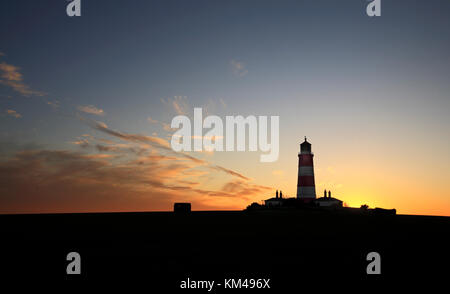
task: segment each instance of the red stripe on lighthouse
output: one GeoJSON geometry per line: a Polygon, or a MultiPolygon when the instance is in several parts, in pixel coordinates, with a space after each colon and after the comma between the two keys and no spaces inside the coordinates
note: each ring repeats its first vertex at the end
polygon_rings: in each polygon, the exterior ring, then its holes
{"type": "Polygon", "coordinates": [[[315,186],[314,176],[300,176],[299,179],[299,186],[304,186],[302,187],[311,186],[315,186]]]}
{"type": "Polygon", "coordinates": [[[300,154],[299,157],[299,166],[313,166],[313,155],[311,154],[300,154]]]}

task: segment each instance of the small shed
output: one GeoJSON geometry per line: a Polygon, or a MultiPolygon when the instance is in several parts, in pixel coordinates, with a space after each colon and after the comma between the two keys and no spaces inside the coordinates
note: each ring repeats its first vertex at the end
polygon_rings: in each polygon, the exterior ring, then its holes
{"type": "Polygon", "coordinates": [[[191,203],[174,203],[174,212],[179,213],[186,213],[191,211],[191,203]]]}

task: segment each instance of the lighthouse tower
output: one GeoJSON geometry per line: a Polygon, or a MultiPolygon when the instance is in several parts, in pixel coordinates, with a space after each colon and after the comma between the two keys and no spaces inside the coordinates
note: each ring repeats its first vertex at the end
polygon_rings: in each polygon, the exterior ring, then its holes
{"type": "Polygon", "coordinates": [[[313,154],[311,151],[311,145],[305,137],[305,141],[300,144],[300,152],[298,155],[299,159],[298,172],[297,197],[305,202],[310,202],[316,199],[315,184],[314,176],[313,159],[313,154]]]}

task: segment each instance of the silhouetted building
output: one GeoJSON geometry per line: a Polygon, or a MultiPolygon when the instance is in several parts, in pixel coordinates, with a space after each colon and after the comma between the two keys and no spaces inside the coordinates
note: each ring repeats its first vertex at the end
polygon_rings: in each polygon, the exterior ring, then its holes
{"type": "Polygon", "coordinates": [[[343,203],[341,200],[331,197],[331,191],[324,190],[324,197],[316,199],[315,182],[313,160],[313,156],[311,145],[305,136],[305,140],[300,145],[300,152],[298,155],[299,160],[298,169],[297,196],[296,198],[288,198],[284,199],[281,191],[276,190],[275,196],[264,201],[264,206],[268,208],[273,207],[317,207],[343,207],[343,203]]]}
{"type": "Polygon", "coordinates": [[[305,137],[305,141],[300,144],[300,152],[298,155],[299,160],[298,169],[297,197],[306,203],[314,201],[316,198],[315,184],[313,162],[313,154],[311,151],[311,145],[305,137]]]}
{"type": "Polygon", "coordinates": [[[327,196],[327,192],[325,189],[324,194],[324,196],[315,200],[315,204],[320,207],[341,207],[343,206],[343,202],[341,200],[331,197],[331,191],[328,191],[328,198],[327,196]]]}
{"type": "Polygon", "coordinates": [[[265,206],[268,207],[278,207],[283,206],[284,200],[282,197],[282,194],[280,190],[280,198],[279,196],[278,189],[276,192],[276,196],[268,199],[264,201],[265,206]]]}

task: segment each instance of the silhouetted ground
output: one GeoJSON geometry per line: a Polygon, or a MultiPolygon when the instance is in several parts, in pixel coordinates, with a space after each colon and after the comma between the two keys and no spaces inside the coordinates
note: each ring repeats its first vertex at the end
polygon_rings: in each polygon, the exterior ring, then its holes
{"type": "Polygon", "coordinates": [[[1,266],[3,271],[2,280],[7,281],[17,277],[23,280],[38,278],[48,280],[117,281],[132,280],[143,281],[148,289],[158,288],[177,289],[183,279],[207,280],[212,279],[217,282],[226,278],[270,278],[271,289],[301,289],[306,285],[320,285],[324,282],[345,285],[355,280],[375,282],[390,280],[409,283],[422,282],[444,283],[448,275],[450,218],[442,217],[397,215],[393,216],[340,215],[329,212],[269,211],[239,212],[194,212],[187,214],[177,214],[169,212],[32,215],[0,215],[1,231],[1,266]],[[72,251],[81,253],[81,276],[66,276],[66,254],[72,251]],[[381,254],[381,276],[366,275],[366,254],[374,250],[381,254]]]}

